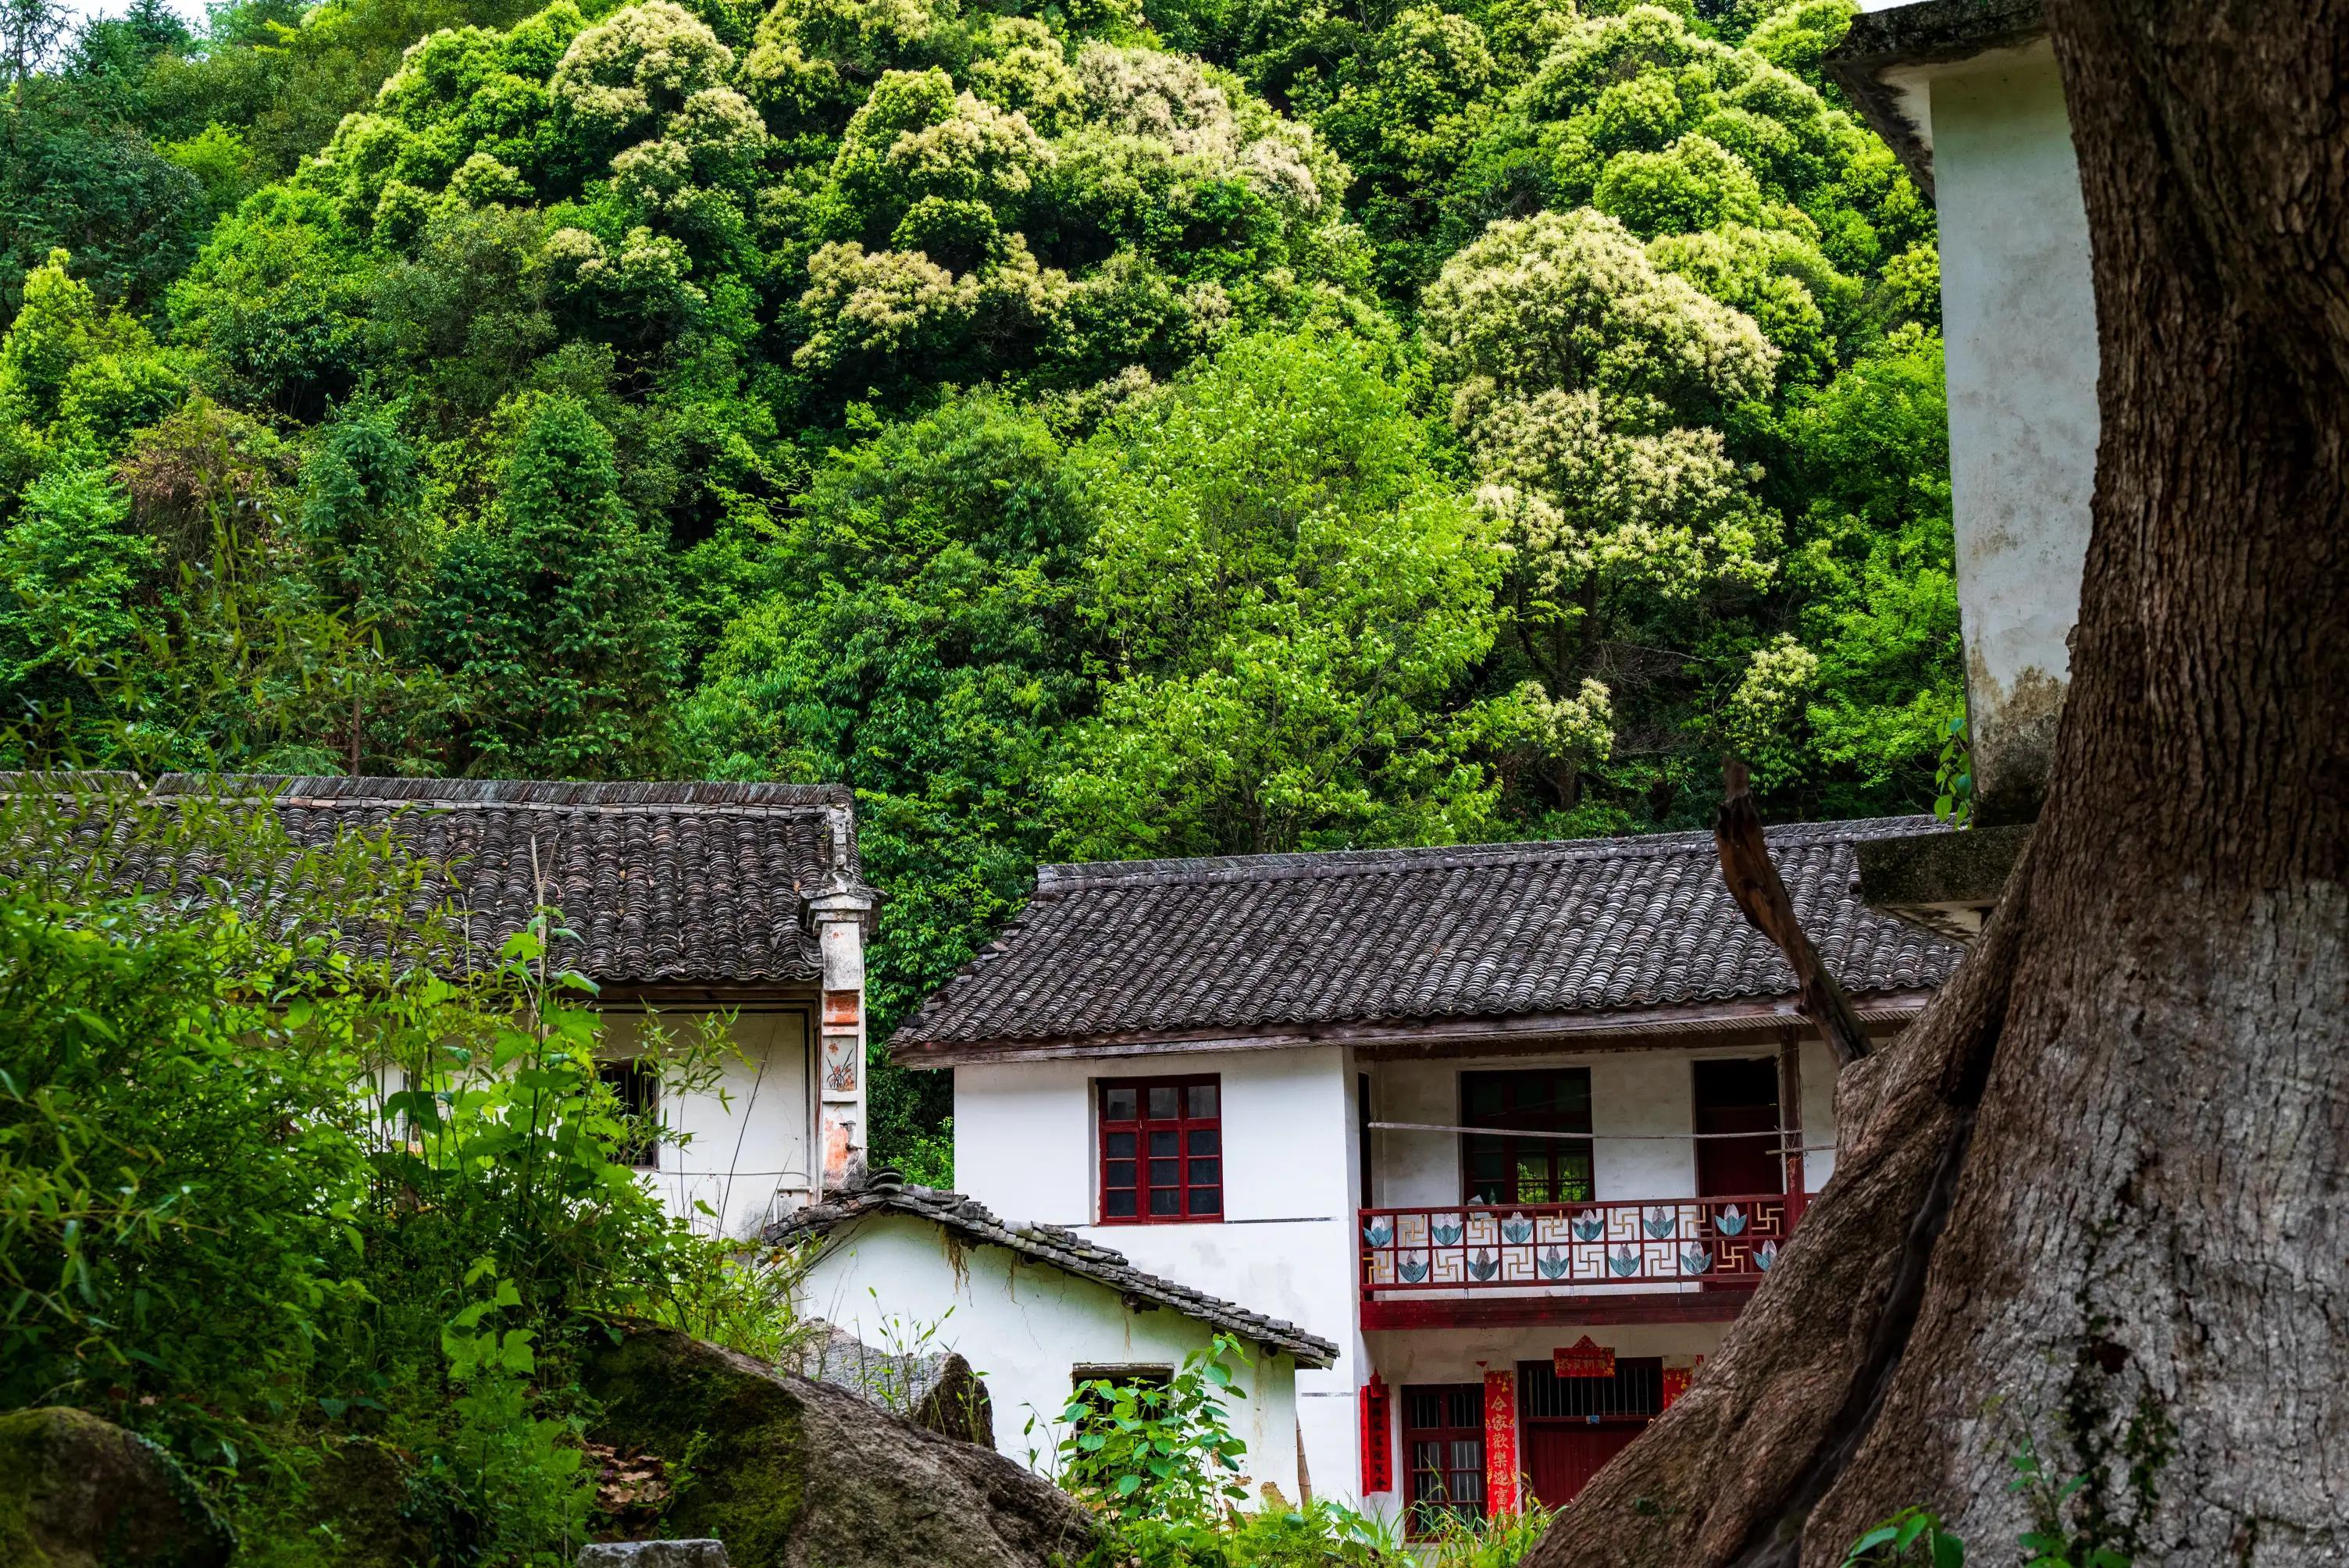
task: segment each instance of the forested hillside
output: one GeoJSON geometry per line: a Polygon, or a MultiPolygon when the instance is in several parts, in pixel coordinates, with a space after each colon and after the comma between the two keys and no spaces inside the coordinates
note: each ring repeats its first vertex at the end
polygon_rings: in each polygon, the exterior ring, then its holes
{"type": "MultiPolygon", "coordinates": [[[[875,1040],[1018,905],[1038,861],[1620,832],[1702,821],[1723,751],[1744,755],[1780,816],[1920,810],[1960,690],[1931,211],[1818,72],[1848,0],[1623,8],[1602,0],[1340,7],[1323,0],[244,0],[194,33],[153,2],[74,32],[30,0],[9,7],[0,227],[0,692],[13,765],[846,780],[860,791],[868,872],[883,889],[875,1040]]],[[[946,1084],[875,1074],[880,1151],[937,1176],[946,1084]]]]}

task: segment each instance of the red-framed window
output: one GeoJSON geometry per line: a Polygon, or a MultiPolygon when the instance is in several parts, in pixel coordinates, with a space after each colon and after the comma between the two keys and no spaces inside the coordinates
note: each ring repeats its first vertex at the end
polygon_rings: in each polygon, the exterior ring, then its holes
{"type": "Polygon", "coordinates": [[[1413,1535],[1433,1533],[1446,1513],[1471,1521],[1483,1518],[1485,1507],[1485,1456],[1484,1388],[1480,1383],[1407,1385],[1402,1389],[1402,1447],[1407,1464],[1406,1525],[1413,1535]]]}
{"type": "Polygon", "coordinates": [[[1593,1199],[1592,1146],[1588,1139],[1553,1136],[1558,1134],[1588,1134],[1592,1130],[1589,1070],[1586,1068],[1462,1073],[1460,1082],[1463,1122],[1466,1126],[1497,1130],[1462,1136],[1464,1201],[1492,1204],[1578,1202],[1593,1199]],[[1552,1135],[1537,1137],[1511,1136],[1519,1131],[1552,1135]]]}
{"type": "Polygon", "coordinates": [[[1107,1079],[1098,1085],[1100,1173],[1102,1223],[1135,1223],[1217,1221],[1224,1215],[1219,1078],[1207,1075],[1179,1078],[1107,1079]]]}

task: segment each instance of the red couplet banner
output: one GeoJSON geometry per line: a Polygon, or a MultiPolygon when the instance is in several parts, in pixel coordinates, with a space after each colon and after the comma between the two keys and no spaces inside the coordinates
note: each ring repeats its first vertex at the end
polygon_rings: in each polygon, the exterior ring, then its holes
{"type": "Polygon", "coordinates": [[[1519,1463],[1515,1374],[1510,1371],[1488,1371],[1485,1377],[1485,1438],[1486,1477],[1486,1504],[1488,1515],[1495,1517],[1519,1512],[1519,1463]]]}
{"type": "Polygon", "coordinates": [[[1376,1375],[1361,1390],[1361,1491],[1366,1493],[1382,1493],[1393,1491],[1391,1431],[1391,1403],[1388,1387],[1376,1375]]]}

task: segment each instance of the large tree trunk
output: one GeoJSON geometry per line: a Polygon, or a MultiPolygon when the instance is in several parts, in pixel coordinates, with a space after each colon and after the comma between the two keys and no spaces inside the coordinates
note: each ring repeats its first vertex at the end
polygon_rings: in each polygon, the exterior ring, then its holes
{"type": "Polygon", "coordinates": [[[1843,1074],[1847,1141],[1836,1178],[1694,1389],[1590,1487],[1528,1561],[1537,1568],[1834,1563],[1860,1530],[1909,1503],[1940,1510],[1983,1564],[2023,1561],[2014,1538],[2037,1522],[2010,1460],[2030,1440],[2054,1481],[2087,1478],[2061,1511],[2067,1532],[2151,1564],[2349,1563],[2349,4],[2047,0],[2074,123],[2093,248],[2102,357],[2102,445],[2072,685],[2046,810],[2004,903],[1960,975],[1900,1046],[1843,1074]]]}

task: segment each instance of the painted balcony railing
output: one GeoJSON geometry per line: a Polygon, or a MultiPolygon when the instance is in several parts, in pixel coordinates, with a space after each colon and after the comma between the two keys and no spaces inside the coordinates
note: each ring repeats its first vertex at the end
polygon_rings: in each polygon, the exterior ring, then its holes
{"type": "Polygon", "coordinates": [[[1795,1220],[1785,1195],[1504,1206],[1435,1206],[1361,1211],[1361,1280],[1366,1297],[1409,1292],[1576,1290],[1590,1287],[1756,1283],[1774,1264],[1795,1220]]]}

